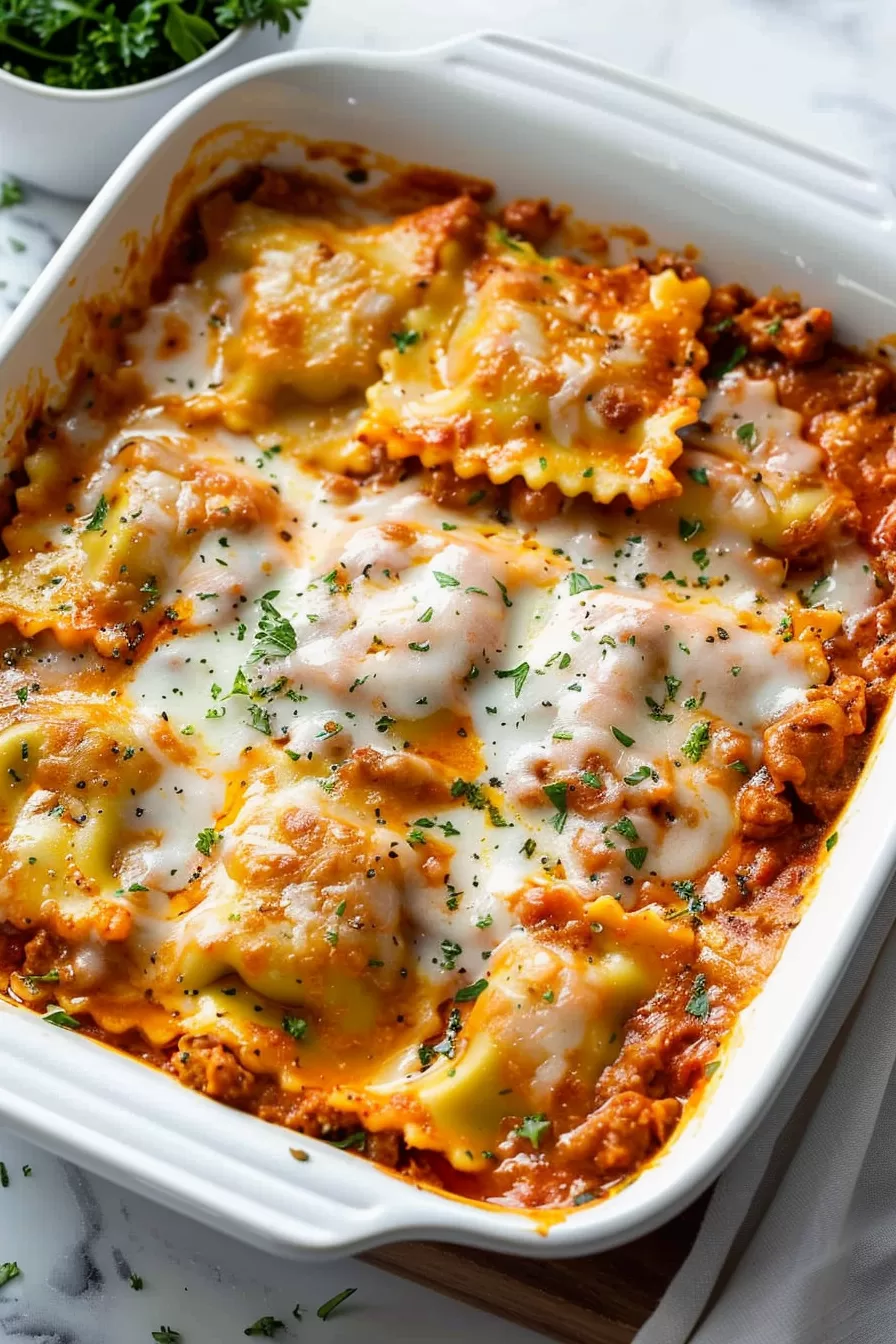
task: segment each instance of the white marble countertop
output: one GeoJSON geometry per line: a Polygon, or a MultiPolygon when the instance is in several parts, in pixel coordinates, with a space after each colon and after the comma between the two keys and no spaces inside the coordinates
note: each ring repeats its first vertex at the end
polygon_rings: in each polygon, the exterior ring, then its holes
{"type": "MultiPolygon", "coordinates": [[[[502,1344],[526,1344],[540,1338],[351,1260],[325,1266],[295,1266],[236,1244],[43,1153],[0,1128],[0,1156],[10,1183],[0,1182],[0,1263],[16,1260],[22,1273],[0,1289],[0,1338],[54,1344],[147,1344],[166,1325],[186,1344],[236,1344],[255,1321],[269,1315],[285,1325],[274,1337],[284,1342],[318,1337],[334,1344],[415,1344],[464,1339],[502,1344]],[[346,1287],[357,1292],[325,1323],[316,1319],[316,1307],[346,1287]],[[292,1314],[300,1303],[301,1323],[292,1314]]],[[[298,41],[304,46],[416,47],[486,26],[557,42],[661,79],[752,118],[865,161],[896,182],[896,86],[892,78],[892,53],[896,44],[896,8],[890,0],[551,0],[375,0],[313,0],[298,41]]],[[[79,205],[29,192],[21,205],[0,212],[0,321],[21,297],[79,214],[79,205]]],[[[3,138],[15,131],[0,126],[0,178],[3,138]]]]}

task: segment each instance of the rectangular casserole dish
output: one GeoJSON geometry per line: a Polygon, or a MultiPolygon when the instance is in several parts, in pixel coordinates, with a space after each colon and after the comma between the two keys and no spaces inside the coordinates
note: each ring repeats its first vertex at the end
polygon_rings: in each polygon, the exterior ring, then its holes
{"type": "MultiPolygon", "coordinates": [[[[494,180],[504,198],[540,192],[568,203],[584,218],[635,222],[663,246],[697,245],[710,276],[742,281],[761,293],[777,285],[834,309],[844,340],[859,344],[893,329],[896,286],[891,201],[866,170],[821,152],[810,150],[593,61],[507,37],[486,34],[420,53],[381,55],[321,51],[278,57],[235,72],[189,98],[138,145],[87,212],[0,338],[0,377],[8,442],[38,405],[58,402],[74,369],[78,333],[71,320],[79,300],[113,293],[155,255],[180,208],[199,190],[258,158],[257,133],[271,133],[269,161],[289,165],[289,142],[277,146],[276,133],[361,143],[405,160],[460,170],[494,180]]],[[[896,857],[896,844],[882,783],[896,761],[888,717],[807,910],[761,993],[744,1014],[706,1096],[659,1158],[610,1198],[560,1220],[491,1209],[415,1188],[322,1143],[306,1140],[312,1160],[298,1165],[289,1155],[292,1134],[201,1099],[131,1060],[0,1004],[0,1117],[45,1146],[179,1210],[275,1253],[305,1257],[343,1255],[392,1240],[427,1237],[540,1256],[591,1254],[648,1231],[693,1200],[748,1137],[791,1069],[886,888],[896,857]]]]}

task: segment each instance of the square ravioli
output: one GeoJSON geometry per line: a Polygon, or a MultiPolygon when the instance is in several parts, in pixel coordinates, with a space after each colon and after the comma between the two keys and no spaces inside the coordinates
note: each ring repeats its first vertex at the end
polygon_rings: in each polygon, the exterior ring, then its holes
{"type": "Polygon", "coordinates": [[[368,411],[361,423],[359,436],[371,446],[382,445],[390,458],[418,457],[427,467],[450,463],[462,479],[482,474],[498,484],[520,475],[535,490],[554,482],[567,497],[586,492],[601,504],[626,493],[637,508],[680,493],[670,468],[683,451],[676,431],[696,421],[704,388],[699,376],[707,355],[696,336],[711,287],[703,277],[681,279],[672,267],[655,274],[638,261],[612,269],[586,265],[564,257],[546,258],[496,225],[489,225],[484,252],[467,270],[464,294],[429,293],[409,314],[381,361],[385,377],[367,391],[368,411]]]}
{"type": "Polygon", "coordinates": [[[200,271],[213,302],[224,361],[218,397],[226,424],[239,431],[266,417],[278,401],[323,405],[362,393],[378,375],[378,357],[407,312],[430,285],[459,289],[463,266],[478,242],[483,224],[477,204],[465,195],[383,224],[274,210],[253,200],[238,203],[218,195],[205,205],[200,216],[209,255],[200,271]]]}

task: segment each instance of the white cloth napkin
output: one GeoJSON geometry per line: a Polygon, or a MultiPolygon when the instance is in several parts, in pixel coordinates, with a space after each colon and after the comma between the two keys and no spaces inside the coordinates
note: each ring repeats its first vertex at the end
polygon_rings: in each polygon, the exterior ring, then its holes
{"type": "Polygon", "coordinates": [[[891,1344],[896,1338],[896,927],[896,881],[890,887],[820,1025],[765,1121],[718,1181],[693,1249],[654,1313],[636,1337],[635,1344],[869,1344],[891,1344]]]}

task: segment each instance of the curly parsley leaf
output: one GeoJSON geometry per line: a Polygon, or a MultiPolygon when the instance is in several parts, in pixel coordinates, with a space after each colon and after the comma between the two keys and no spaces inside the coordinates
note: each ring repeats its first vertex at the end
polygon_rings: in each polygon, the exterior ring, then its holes
{"type": "Polygon", "coordinates": [[[247,661],[253,663],[265,659],[286,657],[297,649],[297,639],[294,627],[275,607],[272,600],[276,593],[266,595],[259,600],[261,614],[255,636],[252,650],[247,661]]]}
{"type": "MultiPolygon", "coordinates": [[[[56,87],[90,90],[134,85],[173,71],[203,55],[231,32],[246,25],[272,23],[284,34],[292,21],[300,17],[309,0],[222,0],[211,13],[203,13],[203,0],[140,0],[131,7],[93,0],[0,0],[0,64],[20,77],[56,87]]],[[[0,188],[0,205],[17,203],[17,199],[5,199],[0,188]]]]}
{"type": "Polygon", "coordinates": [[[285,1323],[269,1315],[268,1315],[260,1318],[244,1330],[244,1335],[257,1337],[274,1338],[278,1332],[286,1328],[285,1323]]]}
{"type": "Polygon", "coordinates": [[[223,836],[212,827],[207,827],[199,831],[195,844],[195,848],[206,857],[210,857],[212,848],[223,836]]]}
{"type": "Polygon", "coordinates": [[[684,756],[693,763],[699,762],[709,744],[710,738],[710,724],[704,720],[692,725],[687,738],[680,749],[684,756]]]}
{"type": "Polygon", "coordinates": [[[0,182],[0,209],[8,208],[21,203],[24,198],[24,193],[20,183],[12,177],[7,177],[0,182]]]}
{"type": "Polygon", "coordinates": [[[535,1149],[539,1147],[541,1137],[551,1124],[544,1113],[525,1116],[521,1124],[513,1131],[516,1135],[529,1141],[535,1149]]]}
{"type": "Polygon", "coordinates": [[[21,1274],[20,1268],[16,1262],[5,1262],[0,1265],[0,1287],[21,1274]]]}

